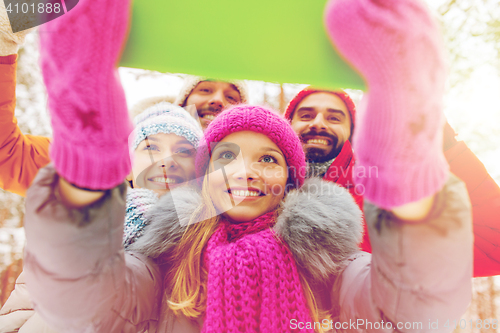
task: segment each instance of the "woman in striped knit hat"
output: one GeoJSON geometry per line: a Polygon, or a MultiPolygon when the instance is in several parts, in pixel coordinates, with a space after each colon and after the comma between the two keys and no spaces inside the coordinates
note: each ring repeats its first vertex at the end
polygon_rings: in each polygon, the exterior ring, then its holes
{"type": "Polygon", "coordinates": [[[177,187],[188,185],[195,180],[195,163],[196,149],[202,136],[202,130],[197,121],[186,111],[181,107],[165,102],[159,102],[148,107],[134,118],[134,130],[129,138],[129,145],[132,162],[132,170],[126,178],[132,188],[127,191],[127,203],[125,223],[124,242],[125,248],[131,245],[136,239],[142,235],[145,226],[149,223],[146,214],[150,207],[157,202],[158,197],[177,187]]]}
{"type": "Polygon", "coordinates": [[[209,124],[195,159],[200,188],[183,186],[166,193],[150,211],[151,223],[140,238],[125,251],[122,246],[125,178],[130,170],[126,140],[130,129],[124,108],[123,92],[113,73],[126,32],[129,15],[128,2],[81,0],[73,11],[47,25],[51,33],[42,35],[43,65],[54,129],[54,141],[51,152],[54,163],[40,171],[28,193],[25,223],[27,241],[25,262],[27,284],[40,315],[59,332],[218,332],[409,331],[442,331],[454,329],[443,325],[459,319],[469,303],[471,294],[472,246],[470,207],[464,185],[447,174],[440,144],[443,68],[436,26],[420,2],[413,0],[387,0],[387,7],[377,1],[335,0],[329,3],[326,14],[327,29],[334,42],[367,78],[370,93],[389,88],[391,93],[371,95],[357,122],[361,128],[354,140],[360,167],[373,163],[382,170],[378,179],[357,179],[367,188],[366,220],[369,226],[373,250],[371,255],[356,249],[361,236],[360,209],[345,189],[318,179],[305,180],[305,160],[300,141],[286,120],[271,111],[258,106],[239,105],[224,111],[209,124]],[[400,187],[388,186],[393,178],[402,179],[400,187]],[[402,53],[399,43],[416,51],[402,53]],[[73,64],[68,70],[60,62],[73,64]],[[371,28],[378,21],[382,29],[371,28]],[[414,85],[426,81],[424,88],[414,85]],[[88,64],[100,56],[100,62],[88,64]],[[391,68],[376,65],[389,63],[391,68]]]}

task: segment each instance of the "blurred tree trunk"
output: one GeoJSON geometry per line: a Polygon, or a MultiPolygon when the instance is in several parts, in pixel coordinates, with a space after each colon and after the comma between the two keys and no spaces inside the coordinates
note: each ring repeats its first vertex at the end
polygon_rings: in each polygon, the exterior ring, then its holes
{"type": "Polygon", "coordinates": [[[2,306],[7,300],[15,286],[15,282],[17,278],[21,272],[23,268],[23,259],[18,259],[8,266],[0,275],[0,306],[2,306]]]}
{"type": "MultiPolygon", "coordinates": [[[[442,27],[450,61],[449,90],[448,94],[455,96],[464,96],[470,93],[470,80],[478,68],[483,68],[486,64],[494,76],[498,76],[500,72],[500,0],[447,0],[440,5],[437,10],[442,27]]],[[[466,329],[457,328],[454,332],[499,332],[500,318],[497,305],[499,277],[474,278],[473,289],[473,299],[466,313],[462,318],[468,323],[466,329]],[[496,320],[496,330],[492,324],[492,320],[496,320]]],[[[468,114],[461,114],[454,110],[449,110],[448,117],[453,126],[474,152],[480,158],[498,149],[498,141],[491,139],[500,136],[499,115],[492,112],[488,123],[480,126],[475,121],[474,112],[479,110],[467,110],[468,114]]],[[[491,105],[491,109],[499,109],[499,105],[491,105]]],[[[434,0],[426,0],[431,6],[434,0]]],[[[499,173],[492,168],[491,171],[499,173]]]]}
{"type": "Polygon", "coordinates": [[[285,111],[286,105],[287,107],[286,101],[284,89],[283,84],[280,84],[280,88],[279,103],[279,110],[280,114],[283,114],[285,111]]]}

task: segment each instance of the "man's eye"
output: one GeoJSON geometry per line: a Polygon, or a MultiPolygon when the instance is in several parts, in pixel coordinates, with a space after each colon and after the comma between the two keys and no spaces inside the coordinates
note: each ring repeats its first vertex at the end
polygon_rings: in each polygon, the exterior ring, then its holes
{"type": "Polygon", "coordinates": [[[268,155],[261,157],[261,162],[268,163],[277,163],[277,160],[273,157],[268,155]]]}
{"type": "Polygon", "coordinates": [[[300,116],[300,119],[304,120],[308,120],[312,118],[311,117],[309,114],[304,114],[300,116]]]}
{"type": "Polygon", "coordinates": [[[337,117],[330,117],[330,121],[335,122],[340,122],[340,119],[337,117]]]}

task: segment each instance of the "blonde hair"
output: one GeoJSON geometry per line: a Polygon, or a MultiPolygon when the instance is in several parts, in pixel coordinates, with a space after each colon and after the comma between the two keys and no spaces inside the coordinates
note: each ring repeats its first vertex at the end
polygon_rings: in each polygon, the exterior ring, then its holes
{"type": "Polygon", "coordinates": [[[193,214],[179,244],[175,249],[170,257],[166,259],[173,264],[165,276],[165,291],[169,299],[168,304],[170,309],[177,315],[182,314],[188,318],[193,319],[199,318],[205,310],[206,306],[206,279],[207,273],[202,264],[202,258],[203,252],[211,236],[218,226],[219,219],[208,192],[208,177],[205,175],[202,190],[202,203],[193,214]]]}
{"type": "MultiPolygon", "coordinates": [[[[218,226],[220,219],[213,204],[208,191],[208,167],[202,185],[202,203],[196,210],[190,219],[189,226],[184,233],[179,244],[170,256],[166,258],[172,265],[165,276],[165,292],[168,299],[168,306],[176,316],[183,315],[192,321],[201,317],[206,310],[207,290],[207,272],[202,263],[203,253],[210,238],[218,226]]],[[[330,315],[319,310],[312,290],[304,274],[298,270],[300,280],[311,316],[314,322],[320,322],[320,318],[330,320],[330,315]]],[[[317,332],[324,333],[321,324],[317,332]]],[[[283,242],[278,236],[278,242],[283,242]]],[[[279,214],[277,210],[275,217],[279,214]]]]}

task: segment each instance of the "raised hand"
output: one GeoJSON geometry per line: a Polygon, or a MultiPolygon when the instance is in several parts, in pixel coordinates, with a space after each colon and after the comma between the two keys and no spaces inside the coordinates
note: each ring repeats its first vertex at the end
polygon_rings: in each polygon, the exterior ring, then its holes
{"type": "MultiPolygon", "coordinates": [[[[5,56],[13,54],[17,54],[19,48],[24,42],[25,38],[27,34],[34,30],[34,28],[25,30],[15,33],[13,33],[11,27],[10,22],[4,2],[4,0],[0,0],[0,56],[5,56]]],[[[34,19],[34,17],[26,16],[26,20],[34,19]]]]}
{"type": "Polygon", "coordinates": [[[49,104],[54,132],[54,139],[51,149],[51,158],[59,174],[70,183],[82,188],[96,190],[109,189],[123,182],[130,169],[130,159],[128,149],[128,137],[132,128],[127,109],[125,97],[116,69],[127,36],[130,16],[130,1],[126,0],[115,1],[109,0],[104,1],[81,0],[70,12],[40,27],[41,55],[43,75],[47,88],[49,104]]]}
{"type": "Polygon", "coordinates": [[[327,5],[325,13],[326,29],[335,47],[364,77],[368,85],[368,92],[358,113],[357,127],[353,145],[357,156],[357,169],[377,168],[377,178],[364,178],[362,172],[354,171],[356,182],[366,187],[365,198],[384,208],[392,208],[430,196],[443,186],[447,178],[447,164],[442,153],[442,146],[444,118],[442,107],[446,75],[443,44],[438,26],[423,3],[418,0],[331,0],[327,5]]]}

